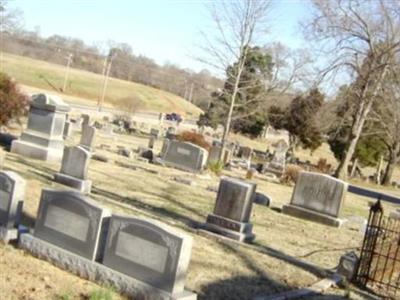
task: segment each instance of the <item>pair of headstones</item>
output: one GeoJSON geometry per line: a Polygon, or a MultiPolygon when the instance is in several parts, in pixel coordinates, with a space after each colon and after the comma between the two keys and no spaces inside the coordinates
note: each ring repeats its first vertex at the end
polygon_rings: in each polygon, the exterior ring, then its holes
{"type": "Polygon", "coordinates": [[[198,172],[204,169],[207,159],[208,155],[208,151],[196,145],[191,143],[174,140],[167,140],[167,138],[164,142],[162,151],[161,152],[161,158],[165,165],[181,169],[185,171],[192,172],[198,172]]]}
{"type": "MultiPolygon", "coordinates": [[[[59,191],[44,189],[42,193],[33,237],[29,235],[21,235],[20,247],[36,252],[36,254],[53,253],[57,251],[65,254],[57,256],[59,260],[65,259],[66,263],[72,264],[71,268],[77,268],[81,265],[86,265],[89,270],[96,269],[96,278],[100,277],[121,287],[123,292],[127,292],[133,280],[149,293],[159,293],[169,296],[161,299],[196,299],[195,294],[184,291],[185,278],[190,258],[192,243],[192,238],[156,221],[114,214],[79,193],[71,191],[59,191]],[[55,248],[47,244],[57,246],[55,248]]],[[[139,288],[132,296],[136,293],[141,293],[139,288]]]]}
{"type": "Polygon", "coordinates": [[[25,193],[26,181],[16,173],[11,171],[0,171],[0,240],[6,242],[17,239],[18,233],[18,227],[21,217],[24,197],[25,193]]]}

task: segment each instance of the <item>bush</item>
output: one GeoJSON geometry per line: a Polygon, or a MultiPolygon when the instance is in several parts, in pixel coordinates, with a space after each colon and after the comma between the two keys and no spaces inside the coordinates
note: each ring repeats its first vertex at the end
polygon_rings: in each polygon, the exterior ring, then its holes
{"type": "Polygon", "coordinates": [[[28,97],[20,91],[16,84],[9,76],[4,73],[0,73],[0,126],[7,126],[11,120],[16,119],[19,121],[19,118],[27,113],[28,97]]]}
{"type": "Polygon", "coordinates": [[[221,175],[222,171],[224,167],[224,163],[221,161],[212,161],[208,163],[208,169],[212,172],[216,174],[217,176],[221,175]]]}
{"type": "Polygon", "coordinates": [[[203,135],[198,133],[189,131],[184,131],[186,132],[183,132],[177,136],[177,139],[181,141],[188,142],[195,144],[207,150],[209,150],[211,146],[205,139],[203,135]]]}
{"type": "Polygon", "coordinates": [[[286,166],[285,170],[280,179],[280,182],[284,184],[295,184],[299,175],[300,172],[304,170],[299,166],[290,164],[286,166]]]}

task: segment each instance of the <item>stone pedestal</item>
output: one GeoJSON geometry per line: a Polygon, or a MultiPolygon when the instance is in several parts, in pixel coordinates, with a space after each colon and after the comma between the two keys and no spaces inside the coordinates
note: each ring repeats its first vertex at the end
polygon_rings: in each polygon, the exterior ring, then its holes
{"type": "Polygon", "coordinates": [[[253,201],[255,196],[256,184],[232,178],[225,177],[221,179],[214,211],[213,213],[208,215],[205,225],[203,224],[204,229],[223,235],[229,238],[243,242],[251,242],[256,237],[252,232],[252,225],[249,221],[253,201]]]}
{"type": "Polygon", "coordinates": [[[59,183],[73,188],[78,190],[79,191],[84,194],[88,194],[91,192],[92,182],[91,180],[84,180],[64,174],[60,173],[58,173],[54,175],[54,180],[59,183]]]}
{"type": "Polygon", "coordinates": [[[29,113],[27,129],[22,134],[19,140],[12,141],[11,152],[20,154],[32,158],[48,161],[56,161],[60,160],[63,154],[64,140],[63,141],[64,126],[67,112],[70,111],[70,107],[59,98],[60,97],[41,94],[33,95],[29,113]]]}

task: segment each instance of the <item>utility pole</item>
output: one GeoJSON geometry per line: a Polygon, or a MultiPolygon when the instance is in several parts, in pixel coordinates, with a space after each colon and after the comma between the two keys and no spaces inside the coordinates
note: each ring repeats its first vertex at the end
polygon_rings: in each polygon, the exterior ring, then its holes
{"type": "Polygon", "coordinates": [[[190,91],[188,101],[191,102],[192,102],[193,91],[194,85],[195,84],[191,83],[190,91]]]}
{"type": "Polygon", "coordinates": [[[99,100],[98,106],[98,110],[101,111],[103,106],[104,100],[106,93],[107,86],[111,69],[112,63],[116,55],[110,49],[110,51],[107,57],[104,65],[107,67],[102,69],[105,76],[104,78],[102,91],[101,96],[99,100]]]}
{"type": "Polygon", "coordinates": [[[63,92],[67,91],[66,90],[67,83],[69,74],[70,66],[72,62],[73,54],[71,53],[66,57],[67,61],[66,69],[65,73],[63,86],[62,91],[63,92]]]}

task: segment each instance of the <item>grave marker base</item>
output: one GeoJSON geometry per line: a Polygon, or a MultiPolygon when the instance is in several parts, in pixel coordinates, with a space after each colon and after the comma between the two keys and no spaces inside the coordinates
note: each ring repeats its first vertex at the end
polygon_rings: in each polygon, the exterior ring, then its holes
{"type": "Polygon", "coordinates": [[[60,173],[56,173],[54,176],[54,180],[59,183],[73,188],[78,190],[79,191],[84,194],[90,194],[91,190],[92,182],[91,180],[83,180],[70,176],[60,173]]]}
{"type": "Polygon", "coordinates": [[[43,147],[35,144],[20,140],[16,140],[12,142],[11,151],[12,153],[16,153],[30,158],[37,159],[45,161],[61,161],[63,154],[63,148],[53,148],[43,147]]]}
{"type": "Polygon", "coordinates": [[[226,218],[213,214],[208,214],[206,223],[202,224],[203,229],[209,230],[209,231],[220,234],[229,238],[242,242],[251,243],[255,239],[255,235],[252,232],[252,224],[248,223],[240,222],[226,218]]]}
{"type": "Polygon", "coordinates": [[[307,220],[312,221],[326,225],[339,228],[343,223],[344,221],[340,219],[330,216],[323,214],[307,209],[298,206],[290,205],[284,205],[282,208],[282,212],[285,214],[300,218],[307,220]]]}
{"type": "Polygon", "coordinates": [[[5,242],[3,243],[7,243],[10,241],[17,240],[18,238],[18,229],[14,228],[12,229],[8,229],[4,227],[0,227],[0,241],[5,242]]]}
{"type": "Polygon", "coordinates": [[[76,274],[82,277],[99,283],[112,285],[120,292],[125,294],[134,299],[146,299],[169,300],[196,300],[198,296],[194,293],[186,290],[177,294],[171,294],[118,272],[107,267],[99,263],[88,260],[37,238],[29,234],[21,234],[19,242],[19,247],[28,251],[37,256],[50,262],[59,267],[76,274]]]}

